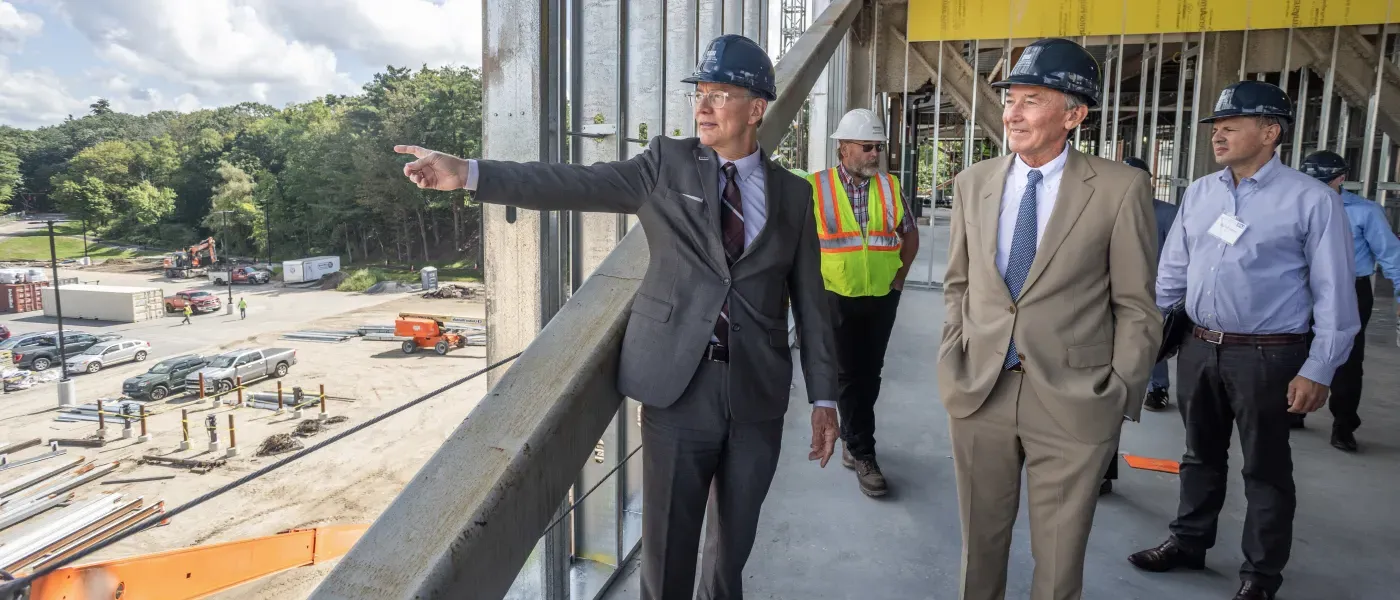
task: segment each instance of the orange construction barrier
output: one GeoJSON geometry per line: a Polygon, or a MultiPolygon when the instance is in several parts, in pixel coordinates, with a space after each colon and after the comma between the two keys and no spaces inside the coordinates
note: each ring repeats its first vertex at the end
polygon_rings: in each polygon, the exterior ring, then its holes
{"type": "Polygon", "coordinates": [[[30,596],[33,600],[89,600],[117,598],[138,598],[142,600],[187,600],[199,598],[287,569],[315,564],[339,557],[346,553],[369,526],[361,524],[292,530],[271,536],[182,549],[59,569],[35,581],[30,596]]]}
{"type": "Polygon", "coordinates": [[[1125,453],[1123,456],[1124,461],[1131,467],[1136,469],[1162,472],[1175,474],[1179,474],[1179,463],[1173,460],[1152,458],[1137,456],[1125,453]]]}

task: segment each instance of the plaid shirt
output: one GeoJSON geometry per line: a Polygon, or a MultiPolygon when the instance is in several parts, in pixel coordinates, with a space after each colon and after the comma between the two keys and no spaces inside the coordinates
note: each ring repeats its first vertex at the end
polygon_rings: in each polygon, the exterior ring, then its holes
{"type": "MultiPolygon", "coordinates": [[[[851,203],[855,219],[860,225],[863,235],[866,231],[868,220],[868,211],[870,179],[866,179],[857,184],[843,165],[838,165],[837,170],[841,181],[851,203]]],[[[896,233],[903,235],[913,230],[915,225],[912,219],[912,213],[907,203],[902,201],[903,205],[903,218],[896,228],[896,233]]]]}

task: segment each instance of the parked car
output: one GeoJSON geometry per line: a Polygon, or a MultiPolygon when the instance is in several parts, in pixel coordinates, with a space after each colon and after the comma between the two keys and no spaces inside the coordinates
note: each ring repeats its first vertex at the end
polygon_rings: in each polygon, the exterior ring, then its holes
{"type": "Polygon", "coordinates": [[[208,273],[208,278],[216,285],[225,285],[230,282],[237,284],[264,284],[269,282],[272,276],[271,272],[260,270],[251,266],[239,266],[230,270],[218,269],[211,269],[208,273]]]}
{"type": "Polygon", "coordinates": [[[11,336],[11,333],[7,327],[3,325],[0,325],[0,341],[8,340],[11,336]]]}
{"type": "Polygon", "coordinates": [[[209,291],[194,289],[187,289],[166,297],[164,301],[166,312],[182,311],[188,304],[196,314],[217,312],[223,305],[218,297],[209,291]]]}
{"type": "Polygon", "coordinates": [[[198,355],[186,355],[160,361],[144,374],[126,379],[121,386],[123,395],[133,399],[159,401],[173,393],[185,390],[186,377],[208,365],[209,359],[198,355]]]}
{"type": "Polygon", "coordinates": [[[61,358],[58,343],[58,335],[54,333],[41,334],[24,339],[10,349],[13,364],[18,368],[39,371],[44,371],[59,361],[83,352],[98,343],[120,338],[120,334],[105,334],[95,335],[83,332],[65,331],[63,335],[63,350],[61,358]]]}
{"type": "Polygon", "coordinates": [[[203,375],[206,391],[221,393],[231,390],[239,379],[244,383],[267,377],[281,377],[287,374],[290,367],[297,362],[295,349],[286,348],[268,348],[235,350],[215,357],[203,368],[186,376],[185,385],[188,390],[199,390],[199,376],[203,375]]]}
{"type": "Polygon", "coordinates": [[[142,362],[147,359],[150,349],[149,342],[138,340],[114,340],[95,344],[80,353],[70,356],[64,361],[69,373],[96,373],[105,367],[131,361],[142,362]]]}

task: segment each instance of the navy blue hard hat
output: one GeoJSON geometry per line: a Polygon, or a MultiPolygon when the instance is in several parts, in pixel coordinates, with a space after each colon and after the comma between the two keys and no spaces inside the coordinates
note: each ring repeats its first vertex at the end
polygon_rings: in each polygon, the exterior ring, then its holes
{"type": "Polygon", "coordinates": [[[1136,157],[1128,157],[1123,160],[1123,162],[1128,165],[1140,169],[1147,172],[1151,176],[1151,171],[1147,163],[1143,159],[1136,157]]]}
{"type": "Polygon", "coordinates": [[[1346,175],[1349,170],[1349,165],[1343,157],[1336,153],[1329,151],[1318,151],[1307,156],[1301,161],[1300,171],[1325,183],[1329,183],[1340,176],[1346,175]]]}
{"type": "Polygon", "coordinates": [[[1006,78],[991,85],[995,88],[1007,88],[1013,85],[1030,85],[1048,88],[1078,96],[1090,107],[1098,106],[1102,79],[1100,66],[1095,58],[1079,44],[1065,39],[1053,38],[1038,41],[1028,45],[1006,78]]]}
{"type": "Polygon", "coordinates": [[[748,89],[759,97],[772,101],[776,99],[776,78],[774,66],[767,53],[751,39],[737,34],[727,34],[713,39],[705,50],[695,71],[682,82],[691,84],[703,82],[735,85],[748,89]]]}
{"type": "Polygon", "coordinates": [[[1222,91],[1215,106],[1214,114],[1202,119],[1201,123],[1210,123],[1219,119],[1241,116],[1276,117],[1291,123],[1293,120],[1292,103],[1285,91],[1277,86],[1265,82],[1246,80],[1231,85],[1222,91]]]}

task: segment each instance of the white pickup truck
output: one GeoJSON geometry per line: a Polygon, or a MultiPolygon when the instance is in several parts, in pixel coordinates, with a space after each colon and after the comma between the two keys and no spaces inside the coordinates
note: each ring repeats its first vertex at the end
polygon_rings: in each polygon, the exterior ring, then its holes
{"type": "Polygon", "coordinates": [[[238,349],[214,357],[205,367],[186,376],[186,389],[198,393],[200,376],[203,375],[206,393],[222,393],[231,390],[240,379],[244,384],[267,377],[281,377],[287,374],[291,366],[297,363],[296,350],[288,348],[238,349]]]}

